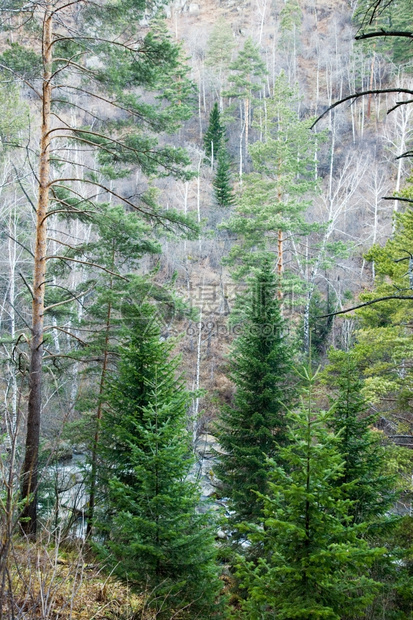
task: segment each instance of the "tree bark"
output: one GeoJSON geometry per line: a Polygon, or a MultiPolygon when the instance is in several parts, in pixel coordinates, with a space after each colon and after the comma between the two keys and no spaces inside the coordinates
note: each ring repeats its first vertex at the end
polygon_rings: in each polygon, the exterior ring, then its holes
{"type": "Polygon", "coordinates": [[[44,303],[47,245],[47,215],[49,207],[50,144],[51,101],[52,89],[51,81],[52,71],[52,15],[50,3],[46,7],[43,31],[42,51],[43,59],[42,116],[40,147],[39,178],[39,188],[36,218],[36,235],[34,253],[34,271],[32,313],[31,354],[29,380],[29,394],[25,456],[22,475],[22,498],[26,503],[22,514],[21,527],[24,533],[32,537],[36,536],[37,522],[38,453],[39,449],[41,408],[42,402],[42,371],[44,316],[44,303]]]}
{"type": "Polygon", "coordinates": [[[283,262],[283,234],[282,230],[278,230],[277,243],[277,255],[278,253],[277,262],[277,272],[279,280],[279,284],[278,295],[279,300],[282,300],[283,297],[282,288],[283,262]]]}
{"type": "MultiPolygon", "coordinates": [[[[105,344],[104,357],[99,390],[99,400],[96,418],[96,426],[92,449],[91,480],[86,533],[87,537],[91,537],[93,526],[94,514],[96,495],[96,490],[98,458],[98,452],[100,433],[100,429],[103,411],[102,406],[103,406],[102,399],[105,386],[109,354],[109,345],[111,322],[112,303],[109,301],[107,312],[106,325],[105,344]]],[[[111,278],[110,285],[112,291],[113,282],[111,278]]]]}

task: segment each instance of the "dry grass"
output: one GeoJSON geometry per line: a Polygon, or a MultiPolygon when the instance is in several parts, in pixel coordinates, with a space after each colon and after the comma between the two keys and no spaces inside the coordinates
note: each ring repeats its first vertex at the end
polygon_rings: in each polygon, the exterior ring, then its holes
{"type": "Polygon", "coordinates": [[[46,546],[44,540],[35,544],[17,539],[10,554],[2,603],[2,613],[0,617],[4,620],[116,620],[148,620],[154,616],[145,611],[145,595],[133,593],[128,585],[105,573],[104,566],[97,565],[83,544],[69,546],[63,544],[53,545],[50,540],[46,546]]]}

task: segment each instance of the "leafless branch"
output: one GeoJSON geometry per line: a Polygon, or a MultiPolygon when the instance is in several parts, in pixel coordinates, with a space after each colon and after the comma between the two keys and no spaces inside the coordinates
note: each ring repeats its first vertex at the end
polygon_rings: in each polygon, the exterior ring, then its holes
{"type": "Polygon", "coordinates": [[[371,89],[364,91],[354,93],[343,98],[337,101],[326,109],[313,123],[310,127],[312,129],[328,112],[347,101],[354,100],[361,97],[368,95],[374,94],[397,93],[403,93],[413,95],[413,90],[403,88],[399,87],[400,88],[378,89],[371,89]]]}
{"type": "Polygon", "coordinates": [[[10,239],[21,247],[26,251],[33,257],[34,257],[34,255],[32,251],[23,244],[16,239],[6,231],[3,231],[6,236],[10,238],[10,239]]]}
{"type": "MultiPolygon", "coordinates": [[[[87,261],[59,255],[50,255],[44,257],[44,260],[56,259],[64,261],[68,261],[95,267],[123,280],[129,283],[129,279],[117,273],[112,271],[101,265],[87,261]]],[[[54,305],[44,309],[45,311],[60,304],[63,302],[59,302],[59,304],[54,304],[54,305]]]]}
{"type": "Polygon", "coordinates": [[[413,99],[408,99],[410,100],[400,101],[396,102],[396,103],[393,107],[388,110],[387,114],[389,114],[395,110],[399,107],[405,105],[413,103],[413,99]]]}
{"type": "Polygon", "coordinates": [[[355,40],[361,40],[378,37],[403,37],[413,39],[413,33],[404,31],[389,31],[381,30],[379,31],[365,33],[355,36],[355,40]]]}
{"type": "Polygon", "coordinates": [[[45,332],[51,330],[51,329],[55,329],[64,333],[77,340],[82,346],[86,346],[87,342],[83,340],[74,334],[69,331],[64,329],[64,328],[57,326],[52,325],[50,326],[46,326],[44,329],[45,332]]]}
{"type": "Polygon", "coordinates": [[[395,200],[403,202],[412,203],[413,203],[413,199],[410,199],[402,197],[396,196],[392,196],[394,197],[382,197],[383,200],[390,200],[394,201],[395,200]]]}
{"type": "Polygon", "coordinates": [[[19,273],[19,274],[23,281],[29,291],[31,295],[32,299],[34,299],[34,295],[33,290],[29,283],[27,281],[24,275],[20,272],[19,273]]]}
{"type": "Polygon", "coordinates": [[[360,308],[374,304],[380,302],[390,300],[413,300],[413,296],[389,295],[391,296],[386,296],[369,301],[347,309],[323,315],[316,317],[318,319],[326,318],[343,314],[356,310],[360,308]]]}

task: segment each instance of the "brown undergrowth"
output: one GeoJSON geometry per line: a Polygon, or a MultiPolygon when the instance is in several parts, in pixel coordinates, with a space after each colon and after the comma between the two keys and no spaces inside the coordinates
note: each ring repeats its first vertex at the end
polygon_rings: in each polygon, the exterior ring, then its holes
{"type": "Polygon", "coordinates": [[[16,538],[12,544],[3,580],[0,620],[149,620],[155,617],[145,607],[146,593],[135,594],[127,583],[120,581],[106,571],[104,566],[97,563],[90,550],[84,543],[79,541],[65,542],[53,540],[33,542],[16,538]]]}

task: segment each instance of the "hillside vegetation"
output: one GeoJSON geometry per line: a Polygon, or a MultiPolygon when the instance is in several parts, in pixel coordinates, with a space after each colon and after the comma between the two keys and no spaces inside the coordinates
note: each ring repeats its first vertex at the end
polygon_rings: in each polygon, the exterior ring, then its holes
{"type": "Polygon", "coordinates": [[[178,0],[165,6],[140,0],[33,0],[1,0],[0,65],[0,388],[2,397],[0,439],[0,620],[229,618],[293,620],[409,620],[413,612],[411,492],[413,431],[412,319],[413,260],[412,179],[411,0],[303,1],[178,0]]]}

